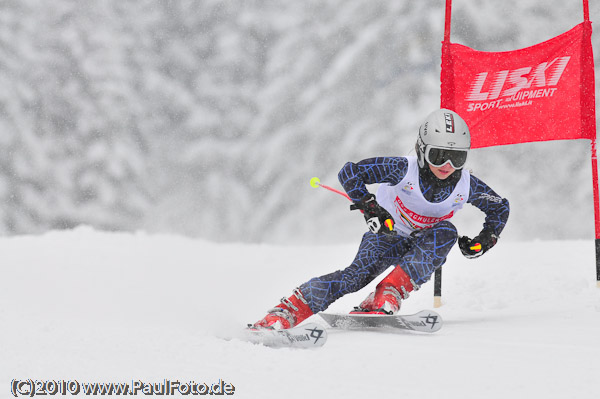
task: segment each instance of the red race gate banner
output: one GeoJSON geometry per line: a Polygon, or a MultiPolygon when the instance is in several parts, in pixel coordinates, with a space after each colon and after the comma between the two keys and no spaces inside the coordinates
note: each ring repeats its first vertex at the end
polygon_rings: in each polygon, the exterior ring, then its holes
{"type": "Polygon", "coordinates": [[[444,40],[442,52],[441,91],[441,107],[454,110],[463,117],[469,126],[472,136],[472,148],[540,141],[571,139],[586,139],[595,140],[595,105],[593,57],[591,43],[591,21],[585,21],[567,32],[542,43],[520,50],[501,52],[482,52],[444,40]]]}
{"type": "MultiPolygon", "coordinates": [[[[450,42],[450,35],[452,0],[446,0],[444,39],[442,49],[441,88],[441,107],[453,110],[460,114],[469,125],[473,148],[541,141],[573,139],[591,139],[591,155],[596,241],[595,239],[597,285],[600,289],[600,192],[597,163],[594,65],[591,38],[592,29],[589,14],[588,0],[583,0],[584,22],[565,33],[542,43],[524,49],[502,52],[483,52],[450,42]]],[[[435,272],[434,297],[434,307],[441,307],[441,267],[435,272]]]]}

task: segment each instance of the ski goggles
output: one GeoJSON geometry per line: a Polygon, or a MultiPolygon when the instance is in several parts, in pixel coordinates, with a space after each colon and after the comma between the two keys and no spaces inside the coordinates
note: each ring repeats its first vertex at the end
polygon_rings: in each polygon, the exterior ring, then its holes
{"type": "Polygon", "coordinates": [[[444,165],[449,162],[454,169],[461,169],[465,165],[467,158],[468,154],[468,150],[463,150],[443,148],[435,147],[430,145],[426,147],[425,156],[425,160],[430,164],[435,167],[440,167],[444,165]]]}

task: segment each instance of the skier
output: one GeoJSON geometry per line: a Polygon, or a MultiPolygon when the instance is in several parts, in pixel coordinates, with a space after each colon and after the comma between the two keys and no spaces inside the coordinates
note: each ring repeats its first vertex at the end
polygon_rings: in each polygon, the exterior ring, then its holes
{"type": "Polygon", "coordinates": [[[250,327],[254,328],[285,329],[293,327],[312,315],[324,310],[333,302],[346,294],[360,290],[391,266],[396,266],[377,286],[375,290],[350,313],[395,314],[400,309],[401,301],[407,299],[411,291],[418,290],[445,261],[449,252],[457,241],[462,254],[468,258],[477,258],[491,249],[496,244],[509,216],[509,202],[464,168],[471,145],[469,127],[458,114],[448,109],[440,109],[431,113],[420,127],[416,145],[416,156],[398,157],[378,157],[363,160],[357,163],[348,162],[339,173],[339,181],[354,203],[350,208],[362,210],[369,229],[364,235],[355,258],[349,267],[323,276],[314,278],[296,288],[290,298],[285,298],[262,319],[250,327]],[[459,237],[455,227],[449,220],[467,201],[485,213],[483,228],[475,238],[459,237]],[[381,183],[374,196],[367,190],[366,184],[381,183]]]}

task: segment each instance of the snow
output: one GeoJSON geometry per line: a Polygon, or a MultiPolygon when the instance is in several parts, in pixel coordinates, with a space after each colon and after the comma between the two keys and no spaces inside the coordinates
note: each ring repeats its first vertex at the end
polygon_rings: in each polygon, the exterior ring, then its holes
{"type": "MultiPolygon", "coordinates": [[[[436,334],[331,331],[326,346],[317,350],[272,349],[239,340],[241,327],[264,316],[264,311],[306,279],[346,266],[352,259],[358,244],[330,246],[280,246],[212,243],[178,236],[101,232],[85,227],[67,231],[52,231],[42,235],[1,238],[0,327],[0,397],[9,398],[12,379],[71,380],[82,382],[162,382],[166,379],[211,384],[221,380],[234,385],[236,398],[543,398],[598,398],[597,380],[600,370],[600,288],[596,288],[593,241],[502,242],[479,260],[466,260],[454,248],[444,269],[443,306],[438,309],[446,324],[436,334]]],[[[404,303],[402,312],[408,313],[432,307],[432,281],[404,303]]],[[[338,301],[329,309],[343,313],[367,295],[372,286],[338,301]]]]}

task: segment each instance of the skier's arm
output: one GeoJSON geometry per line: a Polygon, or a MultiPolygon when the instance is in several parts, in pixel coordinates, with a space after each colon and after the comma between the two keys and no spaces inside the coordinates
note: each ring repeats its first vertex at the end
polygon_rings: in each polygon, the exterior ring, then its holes
{"type": "Polygon", "coordinates": [[[475,258],[481,256],[495,245],[508,219],[510,209],[508,200],[499,196],[488,186],[482,181],[474,176],[471,176],[470,185],[470,193],[468,201],[486,214],[482,231],[473,239],[464,236],[459,238],[458,243],[462,253],[468,258],[475,258]]]}
{"type": "Polygon", "coordinates": [[[385,183],[398,184],[406,174],[408,163],[407,159],[403,157],[377,157],[363,160],[357,163],[349,162],[345,164],[338,174],[338,178],[342,186],[352,200],[356,203],[367,196],[369,192],[366,187],[367,184],[385,183]]]}
{"type": "Polygon", "coordinates": [[[499,196],[485,183],[476,177],[471,175],[470,180],[470,194],[467,202],[473,205],[485,213],[486,217],[483,226],[483,230],[489,231],[497,236],[499,236],[505,226],[508,219],[510,209],[508,200],[499,196]]]}

